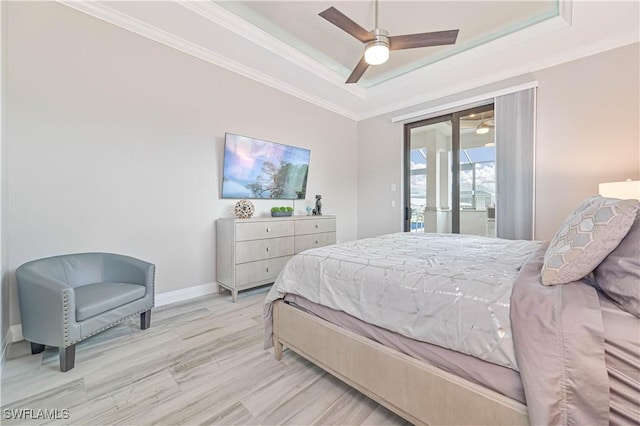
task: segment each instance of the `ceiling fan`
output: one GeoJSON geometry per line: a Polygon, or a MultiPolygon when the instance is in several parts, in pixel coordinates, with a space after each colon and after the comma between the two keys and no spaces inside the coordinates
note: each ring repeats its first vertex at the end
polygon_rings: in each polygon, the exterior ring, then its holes
{"type": "Polygon", "coordinates": [[[459,30],[453,30],[395,36],[389,36],[387,31],[378,27],[378,0],[375,0],[375,28],[369,32],[334,7],[329,8],[319,14],[322,17],[365,44],[365,52],[345,83],[357,83],[369,66],[382,64],[388,60],[390,50],[396,50],[443,45],[455,44],[459,30]]]}
{"type": "Polygon", "coordinates": [[[483,112],[478,118],[477,114],[473,114],[469,116],[463,117],[460,120],[460,125],[462,129],[475,129],[475,134],[485,134],[495,127],[495,120],[493,110],[488,112],[483,112]]]}

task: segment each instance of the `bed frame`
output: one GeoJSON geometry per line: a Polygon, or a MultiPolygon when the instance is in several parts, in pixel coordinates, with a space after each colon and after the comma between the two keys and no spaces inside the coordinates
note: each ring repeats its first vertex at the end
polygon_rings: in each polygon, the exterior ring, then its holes
{"type": "Polygon", "coordinates": [[[273,305],[273,335],[276,359],[280,361],[284,345],[292,350],[405,419],[415,424],[440,425],[529,425],[526,406],[502,395],[432,366],[305,312],[278,300],[273,305]]]}

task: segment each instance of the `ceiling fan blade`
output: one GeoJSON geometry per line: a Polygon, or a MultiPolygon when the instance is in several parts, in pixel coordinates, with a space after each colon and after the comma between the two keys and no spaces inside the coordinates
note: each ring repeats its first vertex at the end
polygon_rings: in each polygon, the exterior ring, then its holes
{"type": "Polygon", "coordinates": [[[414,48],[445,45],[454,44],[456,41],[459,30],[450,30],[444,31],[396,36],[389,37],[390,50],[397,50],[414,48]]]}
{"type": "Polygon", "coordinates": [[[364,56],[362,56],[362,57],[358,63],[345,83],[357,83],[367,69],[368,69],[369,65],[365,60],[364,56]]]}
{"type": "Polygon", "coordinates": [[[322,17],[362,42],[366,42],[374,40],[374,37],[366,30],[334,7],[331,7],[318,14],[322,17]]]}

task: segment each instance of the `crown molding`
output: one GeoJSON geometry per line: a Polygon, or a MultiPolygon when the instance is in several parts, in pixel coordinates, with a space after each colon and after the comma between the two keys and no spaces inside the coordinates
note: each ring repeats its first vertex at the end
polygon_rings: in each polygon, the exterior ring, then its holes
{"type": "Polygon", "coordinates": [[[493,74],[485,78],[471,79],[457,85],[448,86],[441,90],[430,92],[426,95],[421,95],[395,103],[358,115],[358,121],[363,120],[390,113],[440,99],[474,89],[505,81],[512,78],[518,77],[555,66],[635,43],[640,41],[637,33],[632,31],[610,39],[602,40],[597,43],[584,46],[549,57],[539,61],[515,66],[505,69],[501,73],[493,74]]]}
{"type": "Polygon", "coordinates": [[[347,109],[327,101],[273,77],[225,57],[149,24],[94,1],[72,0],[56,0],[61,4],[142,36],[178,50],[184,53],[221,67],[313,104],[353,120],[357,120],[358,115],[347,109]]]}
{"type": "Polygon", "coordinates": [[[275,37],[222,7],[210,1],[199,1],[197,2],[179,2],[179,4],[189,10],[242,37],[305,70],[362,99],[366,98],[367,90],[361,86],[353,85],[345,85],[343,75],[329,68],[325,65],[306,55],[275,37]]]}
{"type": "Polygon", "coordinates": [[[499,54],[508,55],[516,49],[528,48],[545,49],[537,41],[557,31],[568,31],[572,24],[574,8],[573,0],[560,0],[558,16],[517,32],[447,58],[367,89],[357,85],[345,85],[340,74],[267,33],[211,1],[175,2],[189,11],[208,20],[219,27],[232,32],[284,60],[281,65],[293,65],[334,85],[351,98],[351,107],[343,107],[338,100],[333,102],[321,94],[316,94],[236,61],[110,7],[108,2],[77,0],[57,0],[59,3],[238,74],[355,121],[362,120],[408,108],[528,74],[543,69],[640,41],[640,35],[635,31],[615,35],[559,52],[535,56],[526,61],[504,61],[503,67],[481,73],[476,76],[448,82],[446,76],[454,70],[469,68],[469,64],[484,60],[487,56],[499,54]],[[442,78],[442,84],[436,87],[427,83],[442,78]],[[414,88],[408,93],[407,88],[414,88]]]}
{"type": "Polygon", "coordinates": [[[462,107],[466,105],[474,104],[485,100],[490,99],[520,91],[538,87],[538,81],[536,80],[492,91],[455,101],[441,104],[436,106],[413,112],[394,117],[389,120],[393,123],[414,119],[454,108],[462,107]]]}
{"type": "MultiPolygon", "coordinates": [[[[493,73],[482,78],[470,79],[455,85],[448,85],[440,90],[432,91],[378,108],[359,115],[357,120],[363,120],[390,113],[440,99],[474,89],[502,82],[541,70],[635,43],[640,42],[640,34],[634,30],[611,37],[602,39],[594,43],[579,46],[573,49],[563,51],[554,55],[545,56],[536,61],[515,63],[511,66],[503,69],[498,73],[493,73]]],[[[522,39],[503,40],[499,39],[478,48],[465,52],[432,65],[429,70],[436,73],[446,73],[448,67],[460,67],[478,60],[500,50],[549,34],[551,30],[560,30],[572,26],[572,16],[573,0],[560,1],[559,16],[546,22],[540,23],[528,30],[531,34],[524,34],[522,39]]],[[[429,79],[428,75],[421,73],[421,69],[396,79],[398,84],[416,86],[421,79],[429,79]]],[[[371,96],[383,96],[384,92],[375,89],[370,89],[371,96]]],[[[424,68],[422,72],[428,71],[424,68]]]]}

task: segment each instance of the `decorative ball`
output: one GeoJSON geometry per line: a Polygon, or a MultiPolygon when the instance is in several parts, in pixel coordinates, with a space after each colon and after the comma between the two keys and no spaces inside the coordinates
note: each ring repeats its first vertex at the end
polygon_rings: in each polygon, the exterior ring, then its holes
{"type": "Polygon", "coordinates": [[[253,203],[247,200],[243,200],[238,201],[235,205],[235,214],[238,218],[243,219],[247,219],[251,217],[254,213],[255,209],[253,203]]]}

